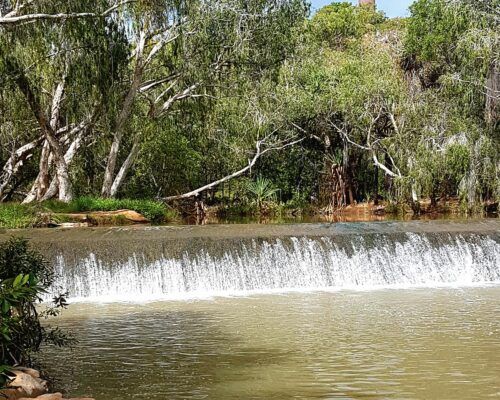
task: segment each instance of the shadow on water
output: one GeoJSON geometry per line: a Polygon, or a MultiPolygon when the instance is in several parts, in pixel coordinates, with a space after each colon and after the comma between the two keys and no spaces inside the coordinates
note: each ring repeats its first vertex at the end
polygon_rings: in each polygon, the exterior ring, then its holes
{"type": "MultiPolygon", "coordinates": [[[[93,315],[83,318],[66,318],[60,325],[63,329],[67,326],[79,342],[71,349],[49,349],[47,355],[52,361],[48,372],[57,377],[62,390],[74,395],[91,395],[98,400],[138,398],[146,398],[154,400],[177,399],[217,398],[216,389],[219,384],[229,385],[233,382],[238,385],[248,379],[240,372],[257,368],[262,369],[285,363],[293,352],[276,349],[244,346],[235,334],[221,330],[216,317],[204,312],[166,310],[165,312],[137,311],[122,313],[107,312],[104,308],[96,307],[93,315]],[[134,386],[134,393],[143,393],[145,397],[130,397],[128,390],[134,386]]],[[[241,394],[237,398],[257,399],[267,397],[253,393],[241,394]]]]}

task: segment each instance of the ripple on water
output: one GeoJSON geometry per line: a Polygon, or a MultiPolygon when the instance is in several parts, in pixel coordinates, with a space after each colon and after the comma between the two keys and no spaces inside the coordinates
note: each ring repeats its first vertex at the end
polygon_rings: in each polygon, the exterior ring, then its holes
{"type": "Polygon", "coordinates": [[[319,293],[294,293],[283,295],[266,295],[244,298],[219,298],[207,301],[163,302],[144,304],[73,304],[61,320],[61,325],[74,331],[80,342],[74,349],[54,350],[43,355],[50,371],[61,379],[60,384],[74,395],[94,395],[98,400],[143,399],[271,399],[384,399],[475,399],[496,398],[500,390],[500,287],[483,288],[407,290],[398,291],[319,293]]]}

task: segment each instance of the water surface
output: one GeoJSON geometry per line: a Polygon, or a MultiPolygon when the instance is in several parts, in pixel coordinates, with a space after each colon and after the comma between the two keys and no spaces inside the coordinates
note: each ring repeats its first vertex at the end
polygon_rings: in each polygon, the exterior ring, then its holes
{"type": "Polygon", "coordinates": [[[60,384],[73,395],[94,395],[97,400],[146,399],[158,400],[173,399],[388,399],[500,399],[500,286],[482,288],[448,289],[388,290],[360,292],[295,293],[181,302],[163,302],[143,304],[73,304],[61,319],[61,326],[72,329],[80,342],[73,350],[51,350],[44,358],[51,372],[61,379],[60,384]]]}

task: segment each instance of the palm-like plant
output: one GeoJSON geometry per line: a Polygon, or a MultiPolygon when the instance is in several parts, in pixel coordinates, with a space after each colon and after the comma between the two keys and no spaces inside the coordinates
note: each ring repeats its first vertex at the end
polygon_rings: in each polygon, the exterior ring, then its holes
{"type": "Polygon", "coordinates": [[[246,190],[249,195],[253,198],[253,201],[261,211],[264,201],[275,201],[278,190],[268,178],[258,177],[255,181],[251,181],[247,182],[246,186],[246,190]]]}

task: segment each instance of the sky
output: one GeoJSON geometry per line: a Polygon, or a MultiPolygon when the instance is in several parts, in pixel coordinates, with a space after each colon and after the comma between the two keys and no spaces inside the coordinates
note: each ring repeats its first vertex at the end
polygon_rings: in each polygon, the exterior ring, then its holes
{"type": "MultiPolygon", "coordinates": [[[[377,8],[385,12],[388,17],[402,17],[408,15],[408,8],[413,1],[414,0],[377,0],[377,8]]],[[[330,4],[334,0],[311,0],[313,12],[318,9],[326,5],[330,4]]],[[[351,0],[351,2],[357,4],[357,0],[351,0]]]]}

